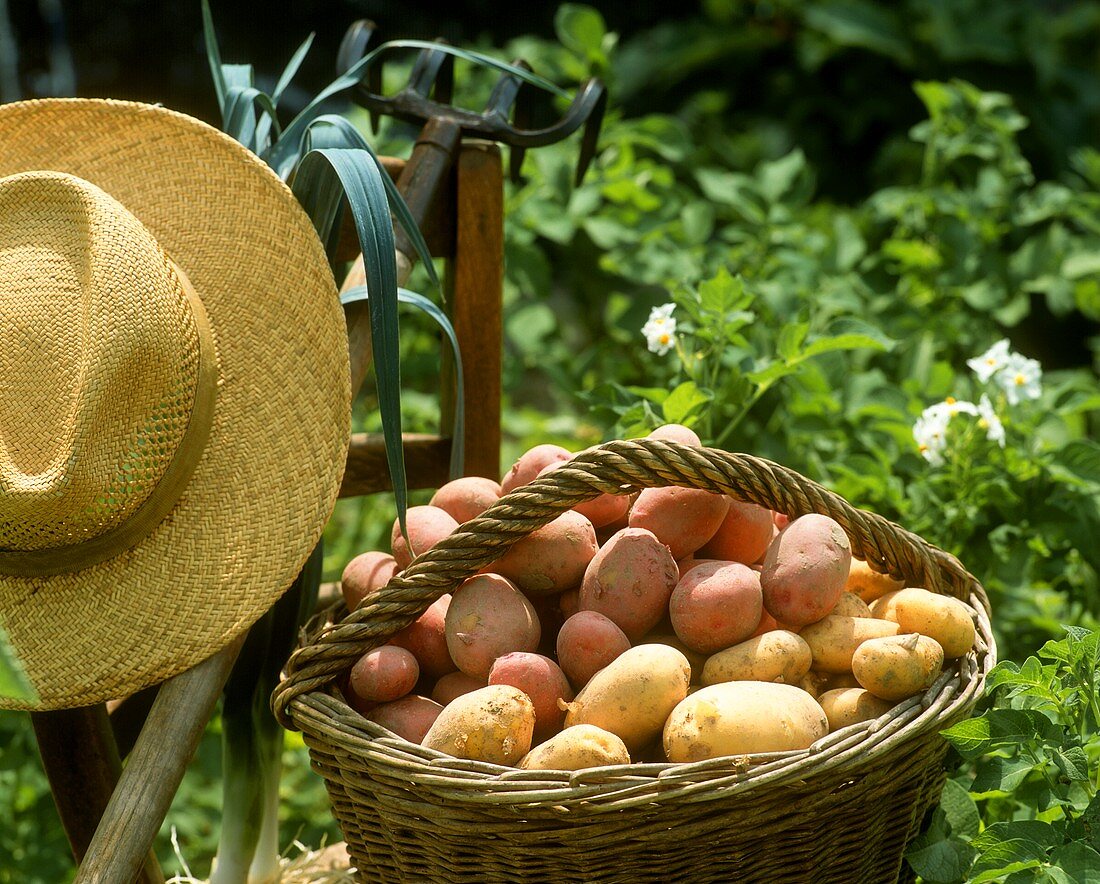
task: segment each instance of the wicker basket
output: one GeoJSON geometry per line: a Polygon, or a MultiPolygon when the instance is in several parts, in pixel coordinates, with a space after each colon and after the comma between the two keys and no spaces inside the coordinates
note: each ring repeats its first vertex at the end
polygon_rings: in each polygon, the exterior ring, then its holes
{"type": "Polygon", "coordinates": [[[351,855],[363,880],[435,882],[589,881],[612,882],[832,882],[876,884],[913,878],[902,856],[943,789],[946,744],[938,732],[969,714],[996,656],[985,591],[955,558],[880,517],[856,509],[818,485],[778,465],[754,457],[651,440],[603,444],[510,495],[428,552],[340,623],[319,628],[295,654],[273,700],[282,724],[302,731],[315,768],[324,778],[351,855]],[[692,764],[636,764],[570,773],[520,770],[456,759],[405,741],[360,716],[339,699],[333,685],[361,654],[383,643],[444,593],[501,556],[512,543],[576,504],[604,492],[622,493],[667,484],[707,489],[790,514],[826,513],[848,532],[855,555],[900,578],[962,599],[972,606],[979,633],[977,648],[942,675],[927,693],[899,704],[887,717],[835,732],[804,751],[716,759],[692,764]]]}

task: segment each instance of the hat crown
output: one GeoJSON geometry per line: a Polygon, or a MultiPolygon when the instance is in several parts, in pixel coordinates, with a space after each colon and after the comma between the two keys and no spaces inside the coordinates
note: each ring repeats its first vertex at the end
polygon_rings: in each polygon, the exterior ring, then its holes
{"type": "Polygon", "coordinates": [[[56,551],[119,531],[154,497],[173,464],[186,435],[200,386],[201,322],[188,282],[137,218],[101,189],[75,176],[52,172],[28,172],[0,179],[0,549],[12,551],[56,551]]]}

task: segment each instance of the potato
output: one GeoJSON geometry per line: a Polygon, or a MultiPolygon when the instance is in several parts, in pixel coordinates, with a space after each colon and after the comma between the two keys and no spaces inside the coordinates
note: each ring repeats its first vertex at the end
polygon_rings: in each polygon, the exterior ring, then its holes
{"type": "Polygon", "coordinates": [[[349,700],[353,708],[359,709],[361,704],[371,707],[375,704],[396,700],[412,691],[419,677],[419,668],[415,657],[408,650],[390,645],[384,645],[366,652],[352,667],[347,682],[350,693],[349,700]]]}
{"type": "Polygon", "coordinates": [[[904,581],[873,570],[867,562],[859,559],[853,558],[846,584],[846,591],[858,595],[863,601],[870,603],[887,593],[904,587],[904,581]]]}
{"type": "Polygon", "coordinates": [[[707,686],[728,681],[754,681],[796,684],[809,672],[811,664],[811,650],[807,643],[796,633],[782,630],[775,630],[747,640],[712,655],[706,662],[702,674],[702,683],[707,686]]]}
{"type": "Polygon", "coordinates": [[[391,533],[391,548],[399,569],[404,571],[415,556],[422,554],[453,532],[458,526],[458,522],[448,513],[438,507],[430,506],[413,506],[406,511],[406,523],[409,535],[408,539],[402,534],[399,521],[395,520],[391,533]]]}
{"type": "Polygon", "coordinates": [[[677,581],[678,569],[670,551],[650,531],[638,528],[628,528],[615,533],[593,557],[584,573],[579,599],[580,610],[599,612],[617,624],[632,642],[636,641],[657,624],[667,611],[669,600],[677,581]]]}
{"type": "Polygon", "coordinates": [[[458,668],[472,677],[487,678],[495,658],[514,651],[536,651],[541,634],[540,624],[531,602],[506,578],[495,574],[481,574],[468,579],[456,590],[446,613],[445,632],[448,651],[458,668]]]}
{"type": "Polygon", "coordinates": [[[558,608],[563,622],[575,614],[580,610],[580,587],[565,591],[557,596],[558,608]]]}
{"type": "Polygon", "coordinates": [[[761,620],[757,628],[749,638],[753,638],[773,630],[784,628],[776,620],[766,609],[762,609],[761,620]]]}
{"type": "Polygon", "coordinates": [[[566,729],[531,750],[518,764],[520,769],[573,771],[618,764],[628,764],[632,761],[623,740],[614,734],[592,725],[580,724],[566,729]]]}
{"type": "Polygon", "coordinates": [[[773,512],[773,523],[777,532],[782,530],[788,526],[791,520],[789,516],[785,514],[777,512],[773,512]]]}
{"type": "Polygon", "coordinates": [[[522,690],[532,701],[535,711],[535,726],[533,736],[533,745],[537,745],[560,731],[564,717],[564,703],[574,698],[574,692],[565,674],[556,662],[543,655],[524,652],[514,652],[500,657],[494,662],[488,678],[489,685],[506,684],[522,690]]]}
{"type": "Polygon", "coordinates": [[[869,606],[858,596],[853,593],[847,592],[842,592],[836,605],[830,613],[836,615],[865,618],[870,618],[872,615],[869,606]]]}
{"type": "Polygon", "coordinates": [[[659,625],[657,629],[643,637],[640,644],[660,644],[675,648],[683,654],[688,661],[691,669],[690,678],[692,684],[699,684],[701,680],[704,666],[708,658],[706,654],[698,652],[692,649],[670,630],[666,630],[663,625],[659,625]]]}
{"type": "Polygon", "coordinates": [[[433,678],[438,678],[457,669],[450,655],[446,641],[445,626],[446,615],[452,598],[450,594],[444,594],[424,611],[413,623],[393,635],[389,643],[407,649],[415,655],[421,672],[433,678]]]}
{"type": "Polygon", "coordinates": [[[667,424],[659,427],[650,432],[646,438],[675,442],[686,445],[701,446],[701,441],[698,435],[688,427],[678,424],[667,424]]]}
{"type": "Polygon", "coordinates": [[[566,620],[559,631],[556,643],[556,651],[559,663],[572,684],[578,688],[583,687],[594,674],[630,648],[630,641],[620,627],[604,615],[594,611],[581,611],[566,620]]]}
{"type": "Polygon", "coordinates": [[[698,489],[670,486],[658,488],[648,488],[641,491],[631,508],[628,518],[628,527],[648,529],[669,549],[674,559],[678,560],[702,547],[717,531],[729,509],[729,497],[698,489]]]}
{"type": "Polygon", "coordinates": [[[640,750],[660,735],[665,722],[673,708],[687,696],[690,677],[690,664],[683,654],[669,646],[649,644],[630,648],[604,668],[596,672],[567,708],[565,728],[580,724],[591,724],[615,734],[621,738],[630,752],[640,750]]]}
{"type": "Polygon", "coordinates": [[[826,690],[826,684],[828,679],[828,675],[810,670],[797,682],[797,686],[804,690],[815,698],[819,698],[822,693],[826,690]]]}
{"type": "Polygon", "coordinates": [[[396,561],[392,555],[376,551],[367,551],[353,558],[346,566],[341,576],[340,587],[347,609],[353,612],[365,596],[387,585],[398,570],[396,561]]]}
{"type": "Polygon", "coordinates": [[[790,685],[753,681],[735,681],[704,687],[677,705],[668,718],[663,731],[664,750],[669,761],[676,763],[694,762],[723,756],[805,749],[829,732],[827,718],[815,699],[800,688],[790,685]]]}
{"type": "Polygon", "coordinates": [[[869,639],[897,635],[899,631],[896,623],[878,619],[837,615],[830,615],[802,629],[800,634],[809,647],[813,658],[812,667],[816,670],[830,673],[851,671],[853,655],[860,644],[869,639]]]}
{"type": "Polygon", "coordinates": [[[743,641],[753,634],[759,625],[763,610],[759,574],[741,563],[711,562],[694,567],[676,586],[669,601],[669,613],[675,634],[691,648],[699,652],[710,654],[743,641]]]}
{"type": "Polygon", "coordinates": [[[534,480],[545,467],[549,464],[568,460],[572,458],[572,453],[560,446],[552,444],[539,444],[530,449],[519,458],[502,478],[501,485],[503,494],[507,494],[513,490],[534,480]]]}
{"type": "Polygon", "coordinates": [[[827,691],[819,696],[818,701],[827,716],[830,732],[858,723],[875,719],[887,713],[893,708],[893,704],[877,697],[861,687],[827,691]]]}
{"type": "Polygon", "coordinates": [[[943,649],[934,639],[914,633],[903,635],[871,639],[861,644],[852,659],[852,671],[860,685],[882,700],[898,701],[927,690],[935,681],[941,670],[944,657],[943,649]]]}
{"type": "Polygon", "coordinates": [[[435,683],[431,695],[433,701],[445,706],[458,697],[487,686],[487,679],[472,677],[460,671],[454,671],[443,676],[435,683]]]}
{"type": "Polygon", "coordinates": [[[860,684],[850,670],[842,673],[819,673],[824,680],[822,684],[822,691],[850,688],[859,688],[860,684]]]}
{"type": "Polygon", "coordinates": [[[587,518],[573,511],[566,511],[552,521],[519,540],[494,564],[490,566],[491,570],[510,579],[525,593],[532,596],[557,594],[581,584],[588,564],[599,551],[594,528],[587,518]]]}
{"type": "Polygon", "coordinates": [[[514,765],[530,751],[535,719],[534,707],[529,697],[522,691],[509,685],[490,685],[457,698],[442,710],[422,741],[423,746],[457,757],[505,765],[514,765]]]}
{"type": "Polygon", "coordinates": [[[869,607],[872,617],[889,620],[896,622],[896,615],[894,605],[894,601],[898,594],[902,590],[893,590],[883,595],[869,603],[869,607]]]}
{"type": "Polygon", "coordinates": [[[827,515],[809,514],[792,521],[774,540],[766,552],[761,578],[764,606],[779,621],[798,629],[823,618],[836,606],[848,575],[851,558],[850,544],[842,527],[827,515]]]}
{"type": "Polygon", "coordinates": [[[367,719],[384,727],[403,739],[419,744],[443,709],[442,704],[418,695],[409,695],[394,701],[377,706],[367,715],[367,719]]]}
{"type": "Polygon", "coordinates": [[[903,633],[919,633],[934,639],[941,645],[946,658],[956,658],[964,655],[973,647],[976,635],[974,623],[966,606],[960,600],[936,594],[921,588],[907,588],[898,592],[892,602],[893,616],[903,633]]]}
{"type": "Polygon", "coordinates": [[[729,498],[729,509],[723,521],[712,538],[698,550],[698,556],[712,559],[739,562],[748,565],[758,562],[764,555],[773,538],[774,528],[772,511],[759,506],[729,498]]]}
{"type": "Polygon", "coordinates": [[[500,484],[491,479],[475,476],[468,476],[453,480],[440,487],[431,498],[429,504],[442,509],[453,517],[457,523],[461,524],[477,517],[494,504],[503,495],[500,484]]]}

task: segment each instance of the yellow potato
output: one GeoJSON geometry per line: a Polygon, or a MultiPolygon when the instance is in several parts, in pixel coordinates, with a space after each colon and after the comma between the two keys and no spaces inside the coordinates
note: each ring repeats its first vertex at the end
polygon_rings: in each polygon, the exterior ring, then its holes
{"type": "Polygon", "coordinates": [[[860,645],[852,658],[852,671],[861,686],[879,698],[892,701],[898,701],[927,690],[940,673],[944,657],[942,647],[933,639],[914,633],[871,639],[860,645]]]}
{"type": "Polygon", "coordinates": [[[859,645],[869,639],[898,634],[900,630],[896,623],[879,619],[835,615],[831,615],[804,628],[800,634],[810,648],[813,668],[822,672],[839,673],[850,671],[852,666],[852,657],[859,645]]]}
{"type": "MultiPolygon", "coordinates": [[[[845,688],[857,688],[861,687],[850,670],[842,673],[821,673],[824,677],[824,681],[822,685],[822,692],[845,688]]],[[[811,670],[811,674],[815,671],[811,670]]]]}
{"type": "Polygon", "coordinates": [[[818,697],[818,701],[827,717],[830,732],[858,723],[875,719],[887,713],[894,706],[889,702],[879,698],[862,688],[849,688],[826,691],[818,697]]]}
{"type": "Polygon", "coordinates": [[[795,686],[753,681],[737,681],[713,685],[699,690],[676,706],[664,727],[663,742],[666,756],[672,763],[692,762],[729,755],[796,750],[805,748],[828,733],[828,721],[820,705],[806,692],[795,686]]]}
{"type": "Polygon", "coordinates": [[[889,620],[896,623],[895,614],[894,601],[898,594],[902,590],[893,590],[883,595],[870,603],[869,608],[873,618],[889,620]]]}
{"type": "Polygon", "coordinates": [[[782,682],[786,684],[797,684],[811,667],[811,649],[797,633],[784,630],[774,630],[750,639],[718,652],[707,659],[702,671],[702,684],[707,685],[733,681],[743,681],[782,682]]]}
{"type": "Polygon", "coordinates": [[[863,601],[870,603],[888,592],[900,589],[904,586],[904,581],[876,571],[871,568],[866,561],[853,558],[851,564],[846,586],[847,591],[859,596],[863,601]]]}
{"type": "Polygon", "coordinates": [[[869,606],[858,596],[851,592],[843,592],[831,614],[836,615],[855,617],[869,618],[872,616],[869,606]]]}
{"type": "Polygon", "coordinates": [[[830,676],[827,674],[809,670],[797,683],[796,685],[816,699],[826,688],[827,682],[830,676]]]}
{"type": "Polygon", "coordinates": [[[973,647],[975,639],[975,626],[966,606],[959,600],[918,588],[910,588],[899,591],[892,601],[893,615],[903,633],[916,632],[934,639],[942,646],[946,658],[957,658],[967,653],[973,647]]]}
{"type": "Polygon", "coordinates": [[[422,745],[457,757],[514,766],[530,749],[535,720],[534,704],[525,693],[509,685],[492,685],[459,696],[444,708],[423,739],[422,745]]]}
{"type": "Polygon", "coordinates": [[[618,736],[593,725],[582,724],[567,728],[530,751],[519,763],[520,769],[573,771],[616,764],[629,764],[631,759],[624,743],[618,736]]]}
{"type": "Polygon", "coordinates": [[[691,669],[687,658],[679,651],[666,645],[649,644],[632,647],[593,675],[574,700],[566,705],[565,728],[580,724],[591,724],[617,735],[631,753],[639,750],[658,737],[669,714],[675,706],[687,696],[691,669]]]}

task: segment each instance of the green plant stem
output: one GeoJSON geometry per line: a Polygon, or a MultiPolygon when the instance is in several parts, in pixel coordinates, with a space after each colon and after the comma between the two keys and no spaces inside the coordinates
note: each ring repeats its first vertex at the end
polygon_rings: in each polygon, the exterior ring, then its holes
{"type": "Polygon", "coordinates": [[[747,403],[743,405],[737,415],[731,419],[718,437],[714,442],[714,446],[718,448],[723,448],[734,430],[741,421],[752,409],[770,387],[770,384],[764,384],[759,386],[755,392],[750,398],[747,403]]]}

